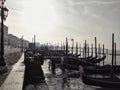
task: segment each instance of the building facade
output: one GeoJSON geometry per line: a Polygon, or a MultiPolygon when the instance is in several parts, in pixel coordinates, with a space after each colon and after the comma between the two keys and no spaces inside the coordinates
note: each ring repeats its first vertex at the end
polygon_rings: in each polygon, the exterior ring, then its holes
{"type": "MultiPolygon", "coordinates": [[[[4,46],[5,48],[8,47],[21,48],[21,47],[26,48],[28,47],[29,41],[25,40],[21,38],[19,38],[16,36],[12,34],[9,34],[8,32],[8,28],[5,24],[4,26],[4,46]],[[22,45],[23,45],[23,46],[22,47],[22,45]]],[[[1,46],[1,24],[0,26],[0,46],[1,46]]],[[[1,47],[0,47],[0,48],[1,48],[1,47]]]]}

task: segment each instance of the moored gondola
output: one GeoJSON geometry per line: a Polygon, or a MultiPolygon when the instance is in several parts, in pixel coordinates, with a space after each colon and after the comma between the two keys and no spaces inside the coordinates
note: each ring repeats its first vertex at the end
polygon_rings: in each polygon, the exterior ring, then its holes
{"type": "Polygon", "coordinates": [[[119,65],[115,65],[113,64],[114,60],[114,51],[115,51],[117,50],[113,50],[117,48],[113,46],[115,45],[116,47],[116,43],[114,43],[114,34],[112,34],[112,61],[111,65],[105,65],[101,67],[102,66],[95,68],[97,67],[86,67],[89,68],[85,70],[85,67],[80,66],[81,69],[80,69],[82,73],[82,79],[83,83],[87,84],[88,85],[98,86],[105,87],[120,88],[120,79],[119,75],[116,74],[120,74],[120,67],[119,65]],[[87,70],[91,70],[91,73],[92,74],[88,74],[89,71],[87,70]]]}
{"type": "Polygon", "coordinates": [[[120,73],[120,65],[114,66],[112,68],[112,66],[108,64],[109,65],[100,66],[98,65],[94,66],[90,66],[84,67],[84,72],[87,74],[95,74],[108,75],[112,72],[115,74],[119,75],[120,73]]]}
{"type": "Polygon", "coordinates": [[[120,88],[120,78],[116,77],[100,77],[102,78],[99,77],[95,78],[97,77],[92,77],[88,76],[85,74],[83,74],[82,77],[83,84],[84,83],[88,85],[91,85],[104,87],[115,88],[120,88]]]}

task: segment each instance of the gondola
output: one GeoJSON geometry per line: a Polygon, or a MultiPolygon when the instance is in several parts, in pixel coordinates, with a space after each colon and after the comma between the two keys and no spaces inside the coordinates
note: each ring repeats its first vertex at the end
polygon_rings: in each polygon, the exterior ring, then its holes
{"type": "Polygon", "coordinates": [[[120,65],[114,66],[112,68],[112,66],[108,64],[109,65],[100,66],[98,65],[94,66],[90,66],[84,67],[84,72],[87,74],[99,74],[103,75],[101,74],[105,75],[106,74],[107,75],[111,73],[111,71],[116,74],[119,75],[120,73],[120,65]]]}
{"type": "Polygon", "coordinates": [[[96,65],[90,62],[88,62],[84,60],[80,60],[73,58],[67,58],[63,61],[62,65],[63,64],[62,66],[67,69],[72,70],[79,70],[79,67],[80,65],[85,66],[94,66],[96,65]]]}
{"type": "MultiPolygon", "coordinates": [[[[114,43],[114,33],[112,36],[112,61],[111,65],[106,66],[108,65],[106,65],[102,67],[94,68],[96,67],[92,68],[91,67],[92,72],[91,74],[88,74],[88,71],[85,71],[85,68],[81,66],[80,67],[80,72],[82,72],[82,79],[83,83],[87,84],[88,85],[99,86],[104,87],[119,88],[120,88],[120,79],[119,75],[115,74],[118,73],[120,73],[119,69],[120,71],[120,66],[115,64],[115,65],[113,64],[114,60],[114,56],[116,52],[116,43],[114,43]],[[95,72],[99,72],[99,74],[97,73],[95,72]],[[107,72],[107,74],[104,73],[107,72]],[[104,74],[106,75],[103,75],[104,74]]],[[[89,68],[90,68],[90,67],[86,67],[89,68]]]]}
{"type": "Polygon", "coordinates": [[[120,88],[120,78],[113,76],[115,77],[104,77],[100,78],[96,77],[98,78],[94,77],[92,77],[85,75],[87,74],[82,74],[82,79],[83,83],[88,84],[86,85],[91,85],[104,87],[115,88],[120,88]]]}
{"type": "Polygon", "coordinates": [[[76,58],[76,59],[75,58],[68,58],[64,60],[63,64],[64,68],[67,68],[67,69],[79,70],[79,67],[81,65],[86,67],[87,66],[95,67],[96,66],[96,63],[100,62],[101,61],[104,60],[106,57],[102,57],[103,58],[95,59],[96,57],[94,57],[94,60],[91,60],[92,57],[91,57],[90,60],[87,58],[87,60],[80,60],[76,58]],[[88,60],[88,61],[87,61],[88,60]]]}
{"type": "Polygon", "coordinates": [[[86,61],[94,64],[98,63],[102,61],[107,57],[105,56],[104,56],[100,58],[94,57],[87,60],[86,61]]]}

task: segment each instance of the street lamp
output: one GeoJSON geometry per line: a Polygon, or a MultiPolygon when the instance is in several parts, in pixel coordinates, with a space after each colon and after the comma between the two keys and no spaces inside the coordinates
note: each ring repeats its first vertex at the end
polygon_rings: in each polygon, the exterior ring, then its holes
{"type": "Polygon", "coordinates": [[[21,52],[23,52],[23,36],[22,34],[21,41],[21,52]]]}
{"type": "MultiPolygon", "coordinates": [[[[0,0],[0,4],[1,12],[1,47],[0,56],[1,54],[0,59],[0,68],[3,68],[7,66],[6,65],[4,58],[4,22],[2,21],[6,20],[7,15],[8,17],[8,11],[9,11],[5,6],[4,8],[4,4],[5,0],[0,0]]],[[[2,69],[2,70],[3,70],[4,69],[2,69]]]]}

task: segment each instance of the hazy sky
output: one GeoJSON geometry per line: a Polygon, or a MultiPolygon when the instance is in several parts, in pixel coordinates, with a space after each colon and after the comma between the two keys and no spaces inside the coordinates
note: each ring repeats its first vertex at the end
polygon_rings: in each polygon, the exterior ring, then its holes
{"type": "Polygon", "coordinates": [[[120,49],[119,45],[120,45],[120,17],[120,0],[6,0],[5,4],[9,9],[9,16],[6,21],[6,24],[9,28],[9,33],[12,33],[19,37],[21,37],[21,35],[24,35],[24,38],[31,41],[34,34],[36,35],[38,41],[42,43],[51,42],[57,42],[55,43],[63,42],[65,41],[65,37],[72,38],[74,38],[76,42],[77,41],[83,44],[84,40],[86,40],[90,43],[94,43],[94,37],[98,37],[98,43],[105,44],[106,47],[111,48],[111,39],[112,33],[115,33],[115,40],[117,43],[117,48],[120,49]]]}

